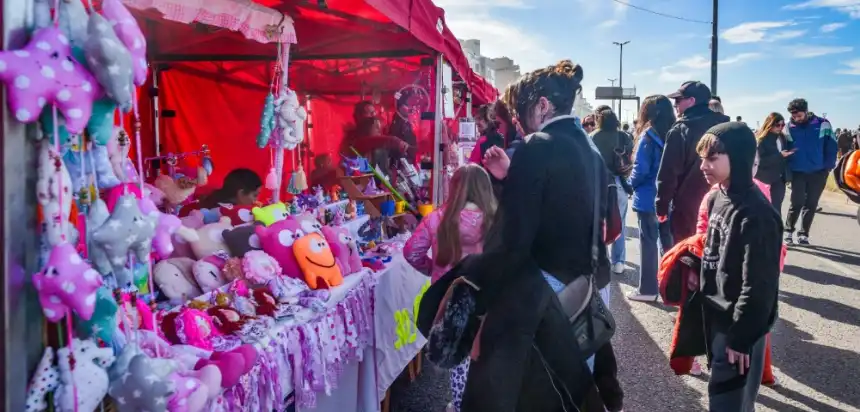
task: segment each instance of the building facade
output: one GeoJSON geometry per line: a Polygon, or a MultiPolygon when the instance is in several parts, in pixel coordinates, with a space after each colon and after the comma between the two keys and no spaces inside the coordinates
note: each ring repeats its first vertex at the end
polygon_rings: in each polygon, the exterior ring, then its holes
{"type": "Polygon", "coordinates": [[[491,59],[486,57],[481,54],[481,49],[480,40],[476,39],[470,39],[466,40],[459,40],[471,67],[474,72],[481,76],[491,84],[496,85],[496,78],[495,73],[490,64],[491,59]]]}
{"type": "Polygon", "coordinates": [[[498,90],[503,91],[509,85],[519,79],[521,75],[519,66],[511,59],[507,57],[491,58],[489,64],[490,68],[495,72],[495,82],[493,83],[498,90]]]}

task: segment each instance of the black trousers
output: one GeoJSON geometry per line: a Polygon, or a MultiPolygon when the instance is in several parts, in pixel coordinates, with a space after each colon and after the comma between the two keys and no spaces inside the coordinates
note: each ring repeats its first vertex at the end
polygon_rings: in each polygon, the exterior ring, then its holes
{"type": "Polygon", "coordinates": [[[772,204],[776,210],[780,217],[782,217],[782,205],[785,197],[786,191],[786,183],[781,181],[774,183],[770,185],[770,195],[772,204]]]}
{"type": "Polygon", "coordinates": [[[794,172],[792,176],[790,202],[790,206],[785,221],[785,231],[789,233],[794,232],[798,217],[801,221],[801,227],[797,231],[799,235],[808,235],[818,206],[819,201],[825,187],[828,174],[828,170],[823,170],[816,172],[808,173],[794,172]]]}

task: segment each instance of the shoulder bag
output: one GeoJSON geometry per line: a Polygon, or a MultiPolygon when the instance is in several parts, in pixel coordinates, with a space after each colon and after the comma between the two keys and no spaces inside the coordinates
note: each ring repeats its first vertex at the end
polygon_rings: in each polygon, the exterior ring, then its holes
{"type": "MultiPolygon", "coordinates": [[[[600,184],[596,184],[594,194],[593,229],[591,251],[592,273],[585,276],[579,276],[558,293],[558,298],[575,334],[578,345],[586,359],[591,357],[603,346],[609,342],[616,329],[615,321],[608,308],[600,296],[596,279],[600,270],[599,257],[599,234],[601,230],[600,212],[601,196],[600,184]]],[[[602,171],[600,163],[595,155],[594,164],[595,176],[599,176],[602,171]]],[[[618,209],[616,202],[614,207],[610,204],[610,209],[618,209]]],[[[610,194],[614,189],[610,187],[610,194]]]]}

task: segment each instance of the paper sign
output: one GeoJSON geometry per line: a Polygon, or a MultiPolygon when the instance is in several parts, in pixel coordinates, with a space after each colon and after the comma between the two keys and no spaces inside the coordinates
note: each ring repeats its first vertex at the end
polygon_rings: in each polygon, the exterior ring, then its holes
{"type": "Polygon", "coordinates": [[[459,142],[473,142],[477,140],[476,123],[469,121],[461,121],[459,124],[459,142]]]}

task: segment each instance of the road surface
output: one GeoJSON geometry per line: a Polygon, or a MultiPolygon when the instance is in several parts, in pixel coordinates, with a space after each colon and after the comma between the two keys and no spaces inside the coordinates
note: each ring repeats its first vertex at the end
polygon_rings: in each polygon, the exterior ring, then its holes
{"type": "MultiPolygon", "coordinates": [[[[817,215],[813,228],[810,247],[794,247],[789,251],[781,281],[779,318],[772,334],[774,372],[782,385],[775,388],[763,388],[758,399],[757,411],[776,412],[810,411],[821,412],[860,412],[860,227],[856,220],[857,207],[847,203],[842,196],[826,193],[822,202],[823,212],[817,215]]],[[[625,393],[625,412],[687,412],[707,410],[707,370],[701,377],[677,376],[669,369],[667,356],[676,309],[656,304],[632,302],[623,298],[638,284],[639,250],[635,214],[630,212],[628,216],[627,257],[629,268],[623,276],[615,276],[611,288],[611,306],[618,325],[618,332],[613,339],[619,362],[619,373],[625,393]]],[[[448,399],[446,373],[432,369],[425,361],[425,372],[412,384],[401,378],[392,388],[391,412],[442,412],[448,399]]]]}

